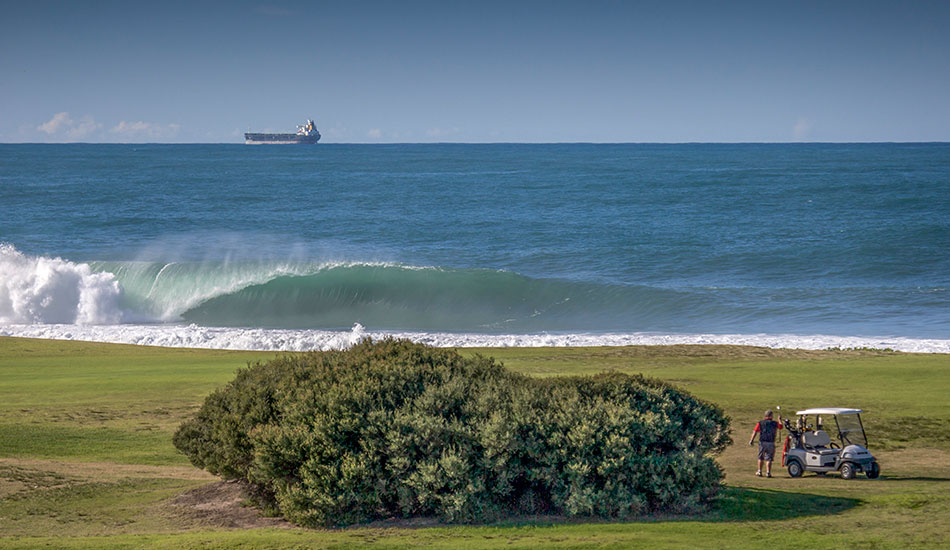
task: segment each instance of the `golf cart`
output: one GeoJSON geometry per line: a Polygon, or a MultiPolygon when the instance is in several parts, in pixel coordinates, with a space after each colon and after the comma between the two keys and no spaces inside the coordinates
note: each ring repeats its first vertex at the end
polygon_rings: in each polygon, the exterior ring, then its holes
{"type": "Polygon", "coordinates": [[[880,468],[875,459],[867,449],[867,441],[860,415],[861,409],[841,408],[816,408],[797,411],[798,419],[794,428],[788,418],[784,419],[785,427],[788,431],[783,452],[783,466],[787,467],[790,477],[799,477],[806,471],[816,472],[819,476],[834,471],[839,471],[843,479],[851,479],[859,472],[864,472],[870,480],[880,476],[880,468]],[[827,428],[836,430],[838,442],[833,441],[825,430],[822,417],[833,419],[827,428]]]}

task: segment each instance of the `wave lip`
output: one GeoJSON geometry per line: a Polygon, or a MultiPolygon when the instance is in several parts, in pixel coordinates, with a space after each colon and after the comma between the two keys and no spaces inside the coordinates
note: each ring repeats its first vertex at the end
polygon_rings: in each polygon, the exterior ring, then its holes
{"type": "Polygon", "coordinates": [[[344,349],[367,337],[378,339],[388,337],[402,338],[439,347],[564,347],[697,344],[740,345],[776,348],[815,350],[834,348],[867,348],[919,353],[950,353],[950,339],[918,339],[899,337],[855,337],[823,335],[762,334],[672,334],[639,332],[623,333],[581,333],[488,334],[472,333],[370,331],[356,323],[351,330],[312,330],[217,328],[199,327],[195,325],[127,325],[101,326],[60,324],[56,325],[14,325],[0,326],[0,336],[120,343],[167,347],[268,351],[303,351],[344,349]]]}
{"type": "Polygon", "coordinates": [[[0,325],[20,323],[67,323],[80,325],[93,324],[109,325],[122,322],[123,312],[120,306],[123,291],[112,273],[94,272],[89,264],[72,262],[58,258],[26,256],[10,244],[0,243],[0,325]]]}

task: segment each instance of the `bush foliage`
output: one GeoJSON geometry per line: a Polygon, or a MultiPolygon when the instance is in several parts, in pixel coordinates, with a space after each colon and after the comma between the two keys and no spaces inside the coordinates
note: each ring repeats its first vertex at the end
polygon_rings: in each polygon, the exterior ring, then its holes
{"type": "Polygon", "coordinates": [[[643,377],[609,373],[591,377],[531,378],[510,372],[487,357],[464,358],[453,351],[390,339],[377,342],[366,340],[348,350],[282,357],[241,370],[232,382],[209,396],[194,419],[184,422],[174,436],[174,443],[195,465],[225,478],[246,480],[256,487],[262,500],[292,522],[308,526],[338,526],[392,517],[437,516],[449,522],[483,522],[520,514],[554,514],[621,519],[652,512],[680,512],[692,509],[716,493],[723,475],[711,456],[729,444],[728,421],[721,410],[665,383],[643,377]]]}

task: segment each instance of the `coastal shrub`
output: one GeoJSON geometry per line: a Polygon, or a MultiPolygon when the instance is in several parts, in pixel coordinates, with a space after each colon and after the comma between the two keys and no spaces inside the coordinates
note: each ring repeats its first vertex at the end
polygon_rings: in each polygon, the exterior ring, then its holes
{"type": "Polygon", "coordinates": [[[388,338],[377,342],[366,340],[345,351],[320,352],[282,357],[241,370],[230,384],[210,395],[194,418],[182,424],[174,437],[174,443],[195,465],[227,479],[241,479],[253,485],[262,502],[297,524],[308,526],[338,526],[394,517],[434,516],[449,522],[486,522],[513,515],[544,514],[621,519],[654,512],[680,512],[694,509],[715,494],[723,476],[712,456],[728,445],[728,420],[720,409],[661,381],[613,373],[589,377],[531,378],[511,372],[486,357],[464,358],[455,352],[388,338]]]}

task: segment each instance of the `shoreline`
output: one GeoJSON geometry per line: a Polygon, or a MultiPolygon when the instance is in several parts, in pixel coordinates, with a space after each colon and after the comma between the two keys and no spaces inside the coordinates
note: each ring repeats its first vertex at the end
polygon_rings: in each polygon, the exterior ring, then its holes
{"type": "Polygon", "coordinates": [[[781,334],[672,334],[647,332],[498,334],[368,330],[358,324],[349,330],[279,329],[210,327],[189,325],[41,325],[0,325],[0,336],[57,340],[126,344],[159,347],[251,351],[314,351],[346,348],[365,338],[379,339],[387,337],[403,338],[437,347],[456,348],[542,348],[696,345],[726,345],[760,347],[774,349],[820,350],[857,349],[884,350],[913,353],[950,354],[950,339],[920,339],[904,337],[879,337],[781,334]]]}

